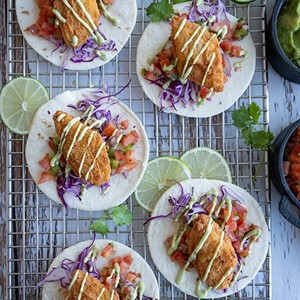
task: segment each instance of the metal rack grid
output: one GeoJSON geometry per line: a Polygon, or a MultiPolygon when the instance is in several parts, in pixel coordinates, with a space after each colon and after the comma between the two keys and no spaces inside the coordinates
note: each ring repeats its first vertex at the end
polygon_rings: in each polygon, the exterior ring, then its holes
{"type": "MultiPolygon", "coordinates": [[[[118,97],[133,110],[144,124],[149,138],[150,148],[150,158],[163,155],[180,156],[184,151],[197,146],[207,146],[217,150],[229,161],[234,183],[249,191],[259,202],[263,210],[267,224],[270,230],[270,212],[268,166],[268,156],[261,151],[255,151],[246,147],[239,135],[239,131],[232,125],[231,112],[243,104],[247,105],[253,101],[259,104],[263,112],[260,120],[265,128],[268,128],[268,111],[267,78],[265,51],[265,0],[257,0],[249,6],[240,6],[227,3],[231,12],[239,17],[246,17],[257,49],[256,71],[251,84],[239,100],[228,110],[214,117],[200,119],[180,117],[172,114],[159,113],[158,109],[147,99],[138,83],[135,64],[136,50],[139,39],[148,21],[144,9],[150,4],[151,0],[137,0],[138,8],[137,23],[131,37],[122,51],[114,60],[102,67],[89,71],[62,71],[38,56],[24,40],[17,23],[14,0],[8,0],[7,5],[7,81],[19,75],[29,75],[42,81],[48,89],[52,97],[68,89],[75,89],[102,85],[107,82],[113,91],[121,89],[131,79],[130,86],[118,97]],[[252,183],[251,178],[262,159],[264,159],[264,165],[256,181],[252,183]]],[[[7,132],[7,192],[6,203],[7,225],[6,264],[7,270],[6,299],[41,299],[41,289],[33,289],[47,271],[50,263],[54,257],[69,245],[91,238],[91,232],[87,229],[90,223],[102,216],[102,212],[91,212],[71,210],[67,217],[64,208],[46,198],[36,187],[27,169],[24,152],[26,137],[7,132]]],[[[132,225],[115,228],[112,223],[107,238],[120,241],[131,247],[141,254],[155,271],[160,287],[161,299],[195,299],[184,294],[174,287],[155,269],[147,246],[146,229],[142,224],[148,214],[130,197],[127,201],[134,215],[132,225]]],[[[261,270],[256,277],[244,290],[226,299],[271,299],[271,260],[269,252],[261,270]]]]}

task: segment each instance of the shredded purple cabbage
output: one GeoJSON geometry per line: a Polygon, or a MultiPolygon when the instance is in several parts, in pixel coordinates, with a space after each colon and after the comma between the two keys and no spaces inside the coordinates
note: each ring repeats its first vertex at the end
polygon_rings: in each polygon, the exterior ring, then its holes
{"type": "Polygon", "coordinates": [[[205,23],[210,17],[215,16],[216,18],[215,22],[224,21],[228,21],[226,8],[224,3],[223,0],[205,0],[202,2],[204,3],[199,6],[196,5],[196,1],[193,1],[190,11],[188,15],[188,20],[192,22],[200,22],[205,23]]]}
{"type": "Polygon", "coordinates": [[[79,47],[75,48],[71,48],[65,43],[63,39],[57,40],[53,38],[48,38],[48,40],[55,45],[54,50],[50,53],[52,54],[58,51],[61,53],[65,53],[69,48],[70,50],[65,59],[63,63],[62,69],[65,69],[67,67],[69,60],[75,63],[80,63],[91,62],[96,59],[100,59],[97,52],[119,51],[116,46],[116,42],[112,40],[108,40],[104,34],[100,31],[101,23],[97,30],[105,41],[102,45],[98,45],[90,36],[85,44],[79,47]]]}
{"type": "Polygon", "coordinates": [[[190,193],[186,193],[185,195],[183,187],[180,182],[175,182],[180,186],[181,192],[181,196],[180,194],[179,198],[173,197],[170,196],[168,200],[172,207],[173,205],[173,210],[172,212],[173,216],[174,216],[181,212],[181,211],[183,207],[184,209],[191,199],[192,195],[190,193]]]}
{"type": "MultiPolygon", "coordinates": [[[[57,177],[56,181],[57,183],[57,191],[60,198],[63,204],[66,209],[68,215],[68,210],[70,206],[69,206],[64,197],[65,193],[70,192],[72,192],[81,202],[81,190],[83,185],[85,185],[85,188],[88,189],[93,185],[76,176],[71,170],[66,178],[64,175],[57,177]]],[[[105,184],[109,186],[109,182],[105,184]]]]}
{"type": "Polygon", "coordinates": [[[242,204],[245,204],[245,201],[235,192],[230,188],[228,186],[224,185],[222,185],[221,188],[221,194],[222,194],[220,198],[221,202],[222,201],[226,198],[227,195],[231,196],[233,201],[236,201],[242,204]]]}
{"type": "Polygon", "coordinates": [[[170,107],[174,108],[176,111],[176,109],[175,105],[180,102],[183,102],[185,109],[190,102],[193,105],[197,103],[197,95],[198,95],[200,91],[200,86],[192,82],[187,81],[185,84],[182,83],[178,80],[176,80],[171,82],[167,88],[165,90],[163,87],[164,82],[162,81],[158,81],[157,80],[156,85],[160,86],[163,90],[160,93],[159,97],[161,110],[167,109],[169,107],[164,107],[163,102],[164,101],[166,101],[170,103],[170,107]]]}
{"type": "Polygon", "coordinates": [[[148,218],[143,224],[144,225],[148,224],[149,222],[155,219],[167,218],[168,217],[172,215],[172,212],[168,213],[170,214],[164,215],[159,215],[148,218]]]}
{"type": "Polygon", "coordinates": [[[117,51],[116,44],[114,41],[110,40],[105,42],[100,46],[91,38],[93,37],[89,37],[89,38],[85,44],[77,48],[71,50],[73,55],[71,55],[70,60],[75,63],[88,62],[94,61],[95,59],[99,57],[96,52],[99,51],[117,51]]]}
{"type": "Polygon", "coordinates": [[[72,274],[76,269],[83,270],[87,272],[91,275],[99,279],[100,279],[100,276],[96,269],[95,262],[91,262],[90,259],[85,263],[83,262],[88,253],[93,245],[95,241],[95,231],[93,237],[91,244],[82,251],[79,255],[76,261],[71,260],[67,258],[61,261],[61,266],[54,268],[39,282],[35,288],[41,287],[44,283],[49,282],[53,282],[60,281],[62,288],[67,288],[69,285],[72,278],[72,274]],[[90,271],[91,264],[93,267],[92,271],[90,271]]]}
{"type": "MultiPolygon", "coordinates": [[[[188,204],[191,199],[192,195],[193,194],[187,193],[185,193],[183,187],[180,182],[175,182],[180,186],[181,192],[181,193],[179,197],[174,197],[170,196],[168,200],[168,201],[172,207],[172,211],[169,213],[170,214],[153,216],[147,219],[143,224],[144,225],[148,224],[152,220],[170,217],[174,217],[180,213],[188,204]]],[[[207,212],[203,206],[198,203],[194,203],[192,207],[187,214],[186,218],[187,222],[193,214],[207,214],[207,212]]]]}
{"type": "MultiPolygon", "coordinates": [[[[150,81],[150,82],[162,88],[162,90],[159,95],[160,105],[160,111],[170,108],[177,110],[176,105],[181,102],[184,106],[185,109],[189,103],[193,108],[195,105],[199,104],[199,95],[201,87],[193,82],[189,81],[185,83],[181,83],[179,80],[175,80],[170,83],[168,87],[164,89],[163,86],[166,80],[162,79],[164,80],[150,81]],[[164,106],[164,101],[171,104],[168,107],[164,106]]],[[[213,99],[210,97],[205,100],[210,101],[213,99]]]]}

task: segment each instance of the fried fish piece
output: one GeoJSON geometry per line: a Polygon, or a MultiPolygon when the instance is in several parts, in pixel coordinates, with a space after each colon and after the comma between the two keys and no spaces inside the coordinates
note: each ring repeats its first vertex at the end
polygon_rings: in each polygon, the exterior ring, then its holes
{"type": "Polygon", "coordinates": [[[108,300],[112,299],[115,300],[119,300],[119,296],[117,292],[109,288],[108,288],[97,279],[92,276],[88,275],[84,284],[84,286],[83,281],[86,275],[86,272],[79,270],[75,270],[72,275],[72,278],[77,275],[76,279],[74,283],[69,292],[69,300],[77,300],[80,293],[80,290],[82,286],[84,287],[81,296],[81,300],[97,300],[95,299],[104,300],[108,300]],[[101,297],[98,296],[102,293],[101,297]],[[113,292],[113,297],[111,296],[113,292]]]}
{"type": "MultiPolygon", "coordinates": [[[[73,13],[62,0],[54,0],[54,9],[56,9],[67,22],[58,22],[61,29],[63,38],[68,45],[73,48],[79,47],[85,43],[91,35],[91,32],[77,19],[73,13]],[[72,42],[73,36],[77,36],[78,40],[77,44],[73,47],[72,42]]],[[[81,0],[81,1],[96,27],[100,26],[99,25],[100,10],[99,9],[96,0],[81,0]]],[[[77,15],[94,31],[92,26],[84,12],[85,11],[81,9],[76,0],[68,0],[69,5],[73,8],[77,15]]]]}
{"type": "Polygon", "coordinates": [[[201,86],[205,86],[207,88],[212,88],[217,92],[222,92],[224,88],[222,58],[218,41],[217,36],[205,29],[197,23],[193,23],[187,20],[180,32],[179,30],[180,26],[185,18],[174,15],[172,19],[172,25],[171,38],[173,51],[176,59],[178,57],[177,70],[180,76],[184,76],[183,72],[190,53],[193,53],[188,63],[186,70],[193,65],[192,70],[188,76],[187,79],[201,86]],[[199,57],[194,65],[193,64],[194,59],[196,59],[202,49],[205,47],[206,43],[208,43],[208,47],[204,51],[199,57]],[[193,52],[193,45],[201,33],[203,29],[204,32],[199,41],[195,46],[195,47],[193,52]],[[215,56],[210,68],[208,68],[213,55],[215,56]],[[186,44],[193,34],[194,36],[188,44],[186,44]],[[179,35],[175,38],[175,34],[179,32],[179,35]],[[183,46],[187,47],[182,51],[183,46]]]}
{"type": "MultiPolygon", "coordinates": [[[[216,286],[221,280],[225,273],[231,268],[233,268],[231,272],[222,282],[217,289],[226,289],[229,285],[233,276],[233,270],[238,262],[234,249],[228,237],[224,234],[223,241],[215,259],[212,264],[210,271],[206,280],[207,284],[212,287],[216,286]]],[[[216,250],[220,242],[222,230],[218,224],[213,221],[213,228],[202,248],[201,248],[192,264],[198,272],[201,279],[203,279],[205,275],[208,266],[213,257],[216,250]]],[[[190,256],[197,246],[205,232],[210,218],[207,215],[201,214],[198,218],[194,220],[192,226],[187,233],[187,238],[188,252],[190,256]]]]}
{"type": "Polygon", "coordinates": [[[71,122],[74,118],[70,115],[62,111],[57,110],[53,117],[56,131],[61,140],[65,140],[62,147],[62,154],[75,174],[86,181],[98,186],[100,186],[109,180],[111,171],[110,162],[105,144],[100,134],[97,132],[89,128],[79,121],[75,121],[71,122]],[[102,149],[100,153],[98,149],[102,149]]]}

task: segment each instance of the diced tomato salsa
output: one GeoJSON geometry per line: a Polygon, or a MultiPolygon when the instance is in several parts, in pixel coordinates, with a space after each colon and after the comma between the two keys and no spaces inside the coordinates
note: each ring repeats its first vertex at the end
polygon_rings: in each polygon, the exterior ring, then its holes
{"type": "Polygon", "coordinates": [[[300,200],[300,125],[294,132],[287,143],[284,153],[283,168],[284,173],[285,177],[290,189],[297,199],[300,200]]]}
{"type": "MultiPolygon", "coordinates": [[[[135,292],[135,287],[141,279],[141,274],[135,271],[129,269],[132,264],[133,260],[131,254],[126,254],[128,255],[114,257],[110,259],[108,265],[100,270],[101,280],[107,287],[111,288],[115,288],[114,286],[117,275],[114,271],[115,264],[118,264],[120,269],[120,280],[118,285],[116,289],[121,299],[131,299],[135,292]]],[[[106,248],[100,253],[106,252],[106,248]]]]}
{"type": "Polygon", "coordinates": [[[28,27],[28,31],[33,35],[37,35],[42,37],[46,39],[52,38],[60,40],[62,37],[61,31],[59,27],[60,26],[55,26],[55,16],[53,12],[53,4],[54,0],[38,0],[38,6],[40,10],[38,18],[36,23],[28,27]]]}

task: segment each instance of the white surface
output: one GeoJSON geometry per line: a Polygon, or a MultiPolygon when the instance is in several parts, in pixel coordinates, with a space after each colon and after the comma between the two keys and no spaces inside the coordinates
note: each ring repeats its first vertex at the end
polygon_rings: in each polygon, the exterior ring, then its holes
{"type": "MultiPolygon", "coordinates": [[[[281,197],[272,184],[271,187],[271,216],[272,260],[272,296],[274,300],[280,299],[293,300],[300,300],[300,287],[299,283],[300,269],[299,251],[300,249],[300,230],[285,220],[280,214],[278,210],[278,205],[281,197]]],[[[287,126],[300,118],[300,85],[292,83],[280,77],[269,64],[269,83],[268,88],[269,92],[270,112],[270,128],[276,136],[279,132],[287,126]]],[[[275,0],[267,0],[268,19],[271,15],[275,0]]]]}

